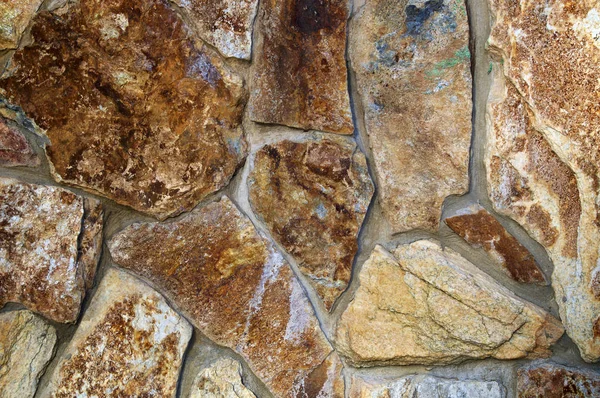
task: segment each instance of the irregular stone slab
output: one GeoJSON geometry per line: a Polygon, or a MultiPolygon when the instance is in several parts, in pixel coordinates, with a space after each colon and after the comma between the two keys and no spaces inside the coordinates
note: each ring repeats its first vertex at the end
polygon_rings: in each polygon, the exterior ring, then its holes
{"type": "Polygon", "coordinates": [[[505,0],[488,0],[494,23],[488,47],[497,61],[494,67],[493,84],[488,105],[488,150],[486,157],[489,189],[494,207],[500,212],[513,218],[546,248],[555,265],[552,282],[561,316],[568,334],[579,347],[582,357],[587,361],[600,360],[600,270],[598,266],[600,233],[598,218],[600,210],[600,154],[598,136],[600,129],[600,108],[597,99],[600,94],[598,52],[600,43],[597,35],[600,7],[594,2],[551,1],[541,7],[531,2],[515,7],[514,2],[505,0]]]}
{"type": "Polygon", "coordinates": [[[58,398],[81,396],[118,396],[139,397],[144,396],[175,397],[182,358],[192,333],[192,326],[168,306],[163,297],[143,283],[127,273],[109,268],[102,281],[74,336],[62,356],[43,395],[58,398]]]}
{"type": "Polygon", "coordinates": [[[115,262],[152,282],[208,337],[216,343],[233,349],[245,359],[252,370],[276,396],[323,396],[343,397],[343,380],[341,376],[341,362],[324,336],[303,288],[284,259],[267,240],[260,236],[249,219],[242,214],[228,198],[222,197],[220,201],[211,203],[186,215],[177,221],[165,223],[141,223],[131,225],[115,236],[109,244],[112,257],[115,262]]]}
{"type": "Polygon", "coordinates": [[[241,125],[245,96],[242,79],[231,73],[218,56],[204,47],[197,47],[189,36],[185,25],[166,0],[87,0],[71,7],[63,16],[42,12],[35,17],[32,32],[34,44],[16,52],[6,79],[0,81],[0,87],[11,102],[19,105],[46,133],[52,143],[47,149],[54,177],[59,181],[78,186],[162,219],[194,207],[202,198],[226,185],[245,156],[246,145],[241,125]]]}
{"type": "Polygon", "coordinates": [[[0,314],[0,395],[4,398],[29,398],[34,396],[39,380],[51,359],[57,338],[54,328],[39,317],[28,311],[14,311],[0,314]]]}
{"type": "Polygon", "coordinates": [[[354,130],[348,92],[345,54],[346,48],[346,26],[349,15],[348,2],[344,0],[315,1],[309,0],[262,0],[258,14],[258,28],[260,33],[254,64],[249,110],[250,118],[255,122],[278,124],[309,130],[317,130],[342,134],[352,134],[354,130]]]}
{"type": "Polygon", "coordinates": [[[100,201],[86,197],[83,202],[84,212],[80,241],[79,252],[79,262],[83,271],[83,277],[86,289],[90,289],[93,285],[96,272],[102,251],[103,223],[104,209],[100,201]]]}
{"type": "Polygon", "coordinates": [[[255,395],[243,385],[241,375],[241,365],[237,362],[228,358],[223,358],[214,363],[209,367],[202,370],[198,375],[194,381],[194,386],[189,398],[255,398],[255,395]]]}
{"type": "Polygon", "coordinates": [[[188,15],[199,36],[218,49],[220,53],[227,57],[232,57],[251,60],[253,22],[256,15],[258,0],[214,0],[210,1],[204,0],[171,0],[176,4],[188,15]]]}
{"type": "Polygon", "coordinates": [[[540,366],[534,365],[519,369],[517,373],[517,392],[519,398],[533,398],[542,397],[546,398],[579,397],[583,398],[600,396],[600,374],[591,372],[568,368],[548,363],[540,366]]]}
{"type": "Polygon", "coordinates": [[[3,0],[0,4],[0,51],[11,49],[16,49],[20,41],[21,37],[43,0],[3,0]]]}
{"type": "Polygon", "coordinates": [[[84,217],[84,199],[62,188],[22,183],[0,177],[0,308],[8,302],[18,302],[30,309],[58,322],[71,322],[77,319],[85,292],[84,274],[93,274],[97,264],[97,256],[95,252],[100,247],[87,247],[85,256],[80,257],[78,240],[82,232],[82,221],[84,217]]]}
{"type": "Polygon", "coordinates": [[[514,280],[523,283],[529,283],[546,284],[546,279],[531,253],[513,236],[503,227],[501,223],[482,207],[478,205],[474,205],[462,210],[456,215],[445,219],[445,223],[455,232],[473,246],[483,248],[495,262],[499,266],[514,280]]]}
{"type": "Polygon", "coordinates": [[[40,165],[40,160],[34,152],[24,135],[16,129],[9,127],[4,119],[0,117],[0,166],[9,167],[22,166],[34,167],[40,165]]]}
{"type": "Polygon", "coordinates": [[[359,276],[360,285],[353,300],[341,317],[337,331],[337,349],[352,363],[362,367],[383,364],[409,365],[414,364],[439,365],[457,363],[465,360],[492,357],[498,359],[537,358],[551,355],[550,346],[560,338],[564,331],[559,321],[542,309],[517,297],[451,249],[443,249],[435,242],[424,240],[397,247],[393,256],[378,245],[363,266],[359,276]]]}
{"type": "Polygon", "coordinates": [[[258,217],[264,221],[273,236],[298,260],[300,269],[308,278],[323,301],[326,308],[330,310],[338,296],[345,290],[350,280],[353,260],[358,248],[357,236],[369,205],[374,189],[368,173],[365,157],[358,149],[353,141],[333,138],[327,139],[318,136],[302,142],[283,141],[262,147],[255,155],[252,170],[248,180],[251,206],[258,217]]]}
{"type": "Polygon", "coordinates": [[[401,232],[413,229],[436,231],[440,220],[442,203],[448,195],[465,193],[468,189],[468,169],[472,112],[469,40],[469,27],[465,5],[462,0],[368,0],[351,24],[349,52],[364,113],[365,124],[372,150],[382,209],[394,232],[401,232]]]}

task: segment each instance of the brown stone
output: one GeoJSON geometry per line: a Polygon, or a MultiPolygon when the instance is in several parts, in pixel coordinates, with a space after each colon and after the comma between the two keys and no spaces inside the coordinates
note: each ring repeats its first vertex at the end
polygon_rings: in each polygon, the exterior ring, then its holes
{"type": "Polygon", "coordinates": [[[115,236],[109,244],[113,261],[152,282],[208,337],[216,343],[233,349],[245,359],[252,370],[276,396],[343,397],[343,385],[340,361],[322,332],[303,288],[284,259],[254,228],[250,220],[241,213],[229,199],[224,198],[193,211],[176,221],[163,223],[143,223],[131,225],[115,236]]]}
{"type": "Polygon", "coordinates": [[[280,124],[307,130],[317,130],[342,134],[352,134],[354,130],[348,92],[345,54],[346,44],[346,26],[349,15],[348,2],[344,0],[265,0],[260,3],[257,25],[260,33],[253,68],[253,76],[249,106],[250,118],[255,122],[280,124]]]}
{"type": "Polygon", "coordinates": [[[394,232],[401,232],[413,229],[436,231],[440,220],[442,203],[448,195],[465,193],[468,189],[468,169],[472,112],[469,40],[469,25],[463,0],[368,0],[351,24],[349,52],[363,109],[366,128],[372,150],[382,209],[394,232]]]}
{"type": "Polygon", "coordinates": [[[83,222],[82,227],[79,246],[79,262],[82,269],[85,286],[88,289],[93,286],[97,267],[102,252],[103,230],[103,222],[104,210],[101,202],[95,199],[85,198],[83,202],[84,210],[83,222]]]}
{"type": "Polygon", "coordinates": [[[85,256],[78,256],[78,240],[81,234],[84,212],[84,199],[62,188],[21,183],[10,179],[0,179],[0,307],[9,302],[17,302],[32,310],[58,322],[71,322],[77,319],[85,291],[84,272],[88,275],[95,271],[97,255],[95,251],[100,247],[87,247],[85,256]]]}
{"type": "Polygon", "coordinates": [[[231,72],[213,51],[196,45],[189,36],[187,27],[166,0],[82,0],[62,16],[43,12],[35,16],[32,29],[33,44],[15,53],[6,78],[0,81],[0,88],[12,103],[18,104],[46,133],[51,143],[47,150],[54,177],[59,181],[78,186],[162,219],[192,208],[204,197],[226,185],[245,156],[246,145],[240,124],[245,100],[245,92],[241,78],[231,72]]]}
{"type": "Polygon", "coordinates": [[[600,374],[591,372],[567,368],[549,363],[547,364],[530,366],[519,369],[517,373],[517,393],[519,398],[536,398],[540,397],[549,398],[590,398],[600,396],[600,374]]]}
{"type": "Polygon", "coordinates": [[[0,3],[0,51],[17,48],[22,35],[41,4],[44,0],[2,0],[0,3]]]}
{"type": "Polygon", "coordinates": [[[10,127],[4,119],[0,117],[0,166],[8,167],[21,166],[35,167],[39,165],[40,161],[36,154],[33,151],[25,136],[21,132],[14,128],[10,127]]]}
{"type": "Polygon", "coordinates": [[[513,279],[522,283],[529,283],[546,284],[546,279],[531,253],[513,236],[503,227],[501,223],[482,207],[475,205],[460,211],[457,215],[445,219],[445,223],[455,232],[473,246],[483,248],[495,262],[499,266],[513,279]]]}
{"type": "Polygon", "coordinates": [[[257,216],[265,222],[273,236],[298,260],[300,269],[309,279],[326,306],[329,311],[338,297],[346,288],[351,276],[353,260],[358,248],[357,236],[372,196],[374,188],[369,176],[365,158],[353,142],[342,137],[326,139],[319,136],[302,142],[283,141],[262,147],[254,156],[253,168],[249,177],[250,204],[257,216]]]}

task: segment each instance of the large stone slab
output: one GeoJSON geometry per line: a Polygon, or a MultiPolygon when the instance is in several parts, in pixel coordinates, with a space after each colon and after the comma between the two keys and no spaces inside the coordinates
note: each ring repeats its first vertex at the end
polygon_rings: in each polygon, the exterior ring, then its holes
{"type": "Polygon", "coordinates": [[[192,334],[192,327],[188,322],[170,308],[162,296],[140,281],[125,272],[109,269],[102,280],[73,338],[62,355],[49,383],[41,396],[50,396],[54,398],[105,396],[150,397],[175,397],[182,358],[192,334]]]}
{"type": "Polygon", "coordinates": [[[257,25],[260,35],[256,45],[256,54],[253,66],[249,107],[250,118],[255,122],[278,124],[309,130],[316,130],[344,134],[352,134],[354,130],[348,92],[345,54],[346,48],[346,26],[349,15],[348,2],[344,0],[317,1],[309,0],[263,0],[260,5],[257,20],[257,25]]]}
{"type": "Polygon", "coordinates": [[[40,160],[34,152],[24,135],[16,129],[11,127],[7,124],[6,120],[0,117],[0,166],[8,167],[23,166],[34,167],[40,165],[40,160]]]}
{"type": "Polygon", "coordinates": [[[242,214],[228,198],[224,198],[193,211],[176,221],[164,223],[141,223],[131,225],[115,236],[108,245],[115,262],[152,282],[208,337],[217,343],[233,349],[243,357],[254,372],[276,396],[343,397],[343,381],[341,377],[341,362],[322,332],[303,288],[284,259],[267,240],[260,236],[248,218],[242,214]]]}
{"type": "Polygon", "coordinates": [[[3,0],[0,4],[0,51],[11,49],[16,49],[19,44],[21,37],[43,0],[3,0]]]}
{"type": "Polygon", "coordinates": [[[244,386],[241,376],[241,365],[237,362],[228,358],[222,358],[201,371],[195,379],[189,398],[255,398],[254,394],[244,386]]]}
{"type": "Polygon", "coordinates": [[[0,314],[0,395],[4,398],[30,398],[34,396],[39,380],[51,359],[57,338],[55,329],[39,317],[28,311],[14,311],[0,314]]]}
{"type": "Polygon", "coordinates": [[[468,189],[468,166],[471,135],[471,119],[472,105],[468,18],[463,0],[368,0],[351,24],[349,52],[352,67],[356,75],[357,86],[370,146],[372,150],[382,209],[395,233],[414,229],[437,230],[443,201],[448,195],[465,193],[468,189]]]}
{"type": "Polygon", "coordinates": [[[488,104],[488,148],[486,159],[489,189],[496,210],[515,219],[546,249],[554,264],[552,283],[562,319],[570,337],[579,347],[582,357],[587,361],[600,360],[600,270],[598,266],[600,233],[598,218],[600,211],[600,154],[598,136],[600,129],[600,110],[597,99],[600,94],[598,83],[600,75],[598,31],[600,6],[590,1],[573,2],[564,0],[552,0],[543,6],[530,2],[515,6],[514,2],[505,0],[489,0],[494,23],[488,45],[495,60],[492,88],[488,104]]]}
{"type": "Polygon", "coordinates": [[[517,393],[519,398],[534,398],[541,397],[548,398],[579,397],[584,398],[600,396],[600,374],[587,371],[563,367],[548,362],[547,364],[537,365],[536,364],[521,368],[517,371],[517,393]]]}
{"type": "Polygon", "coordinates": [[[42,12],[34,18],[32,33],[34,43],[16,52],[5,78],[0,81],[0,90],[11,102],[19,105],[46,133],[50,140],[47,155],[52,164],[52,173],[57,180],[78,186],[162,219],[191,208],[206,196],[226,185],[245,156],[246,148],[241,122],[245,99],[242,79],[230,71],[216,54],[203,46],[196,45],[189,35],[187,27],[166,0],[84,0],[69,7],[64,16],[42,12]]]}
{"type": "Polygon", "coordinates": [[[368,172],[365,158],[354,142],[341,137],[326,139],[319,136],[301,142],[283,141],[263,146],[254,156],[253,167],[248,180],[251,206],[257,216],[264,221],[273,236],[298,260],[300,269],[310,280],[328,310],[332,307],[336,299],[346,288],[350,280],[354,257],[358,249],[357,236],[364,218],[374,190],[368,172]]]}
{"type": "Polygon", "coordinates": [[[424,240],[400,246],[391,254],[378,245],[359,273],[360,285],[353,300],[341,317],[337,329],[337,348],[350,362],[359,366],[370,366],[378,364],[394,364],[401,365],[416,364],[439,365],[456,363],[469,359],[493,358],[502,359],[533,358],[551,356],[549,348],[564,332],[560,322],[544,310],[517,297],[451,249],[444,249],[436,242],[424,240]]]}
{"type": "Polygon", "coordinates": [[[99,230],[101,235],[102,219],[93,222],[84,216],[84,199],[62,188],[22,183],[15,180],[0,178],[0,308],[8,302],[18,302],[30,309],[58,322],[71,322],[77,319],[85,292],[85,279],[94,274],[101,245],[91,246],[80,246],[77,239],[86,235],[89,229],[99,230]]]}

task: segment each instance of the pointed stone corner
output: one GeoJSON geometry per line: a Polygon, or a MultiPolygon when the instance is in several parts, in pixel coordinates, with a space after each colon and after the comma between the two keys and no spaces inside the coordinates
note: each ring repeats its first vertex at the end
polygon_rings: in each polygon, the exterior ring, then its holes
{"type": "Polygon", "coordinates": [[[188,398],[257,398],[242,382],[242,369],[240,363],[230,358],[221,358],[200,372],[194,381],[192,390],[188,398]]]}
{"type": "Polygon", "coordinates": [[[343,397],[343,380],[341,376],[341,362],[325,337],[303,288],[284,259],[265,238],[261,237],[249,219],[225,196],[218,201],[211,203],[171,222],[133,224],[116,235],[109,244],[112,257],[117,264],[151,281],[207,336],[216,343],[233,349],[244,358],[252,370],[276,396],[316,396],[343,397]]]}
{"type": "Polygon", "coordinates": [[[17,1],[4,1],[0,2],[0,52],[5,50],[16,49],[20,41],[23,34],[31,20],[44,0],[19,0],[17,1]]]}
{"type": "Polygon", "coordinates": [[[600,373],[564,367],[551,363],[545,363],[541,364],[535,364],[520,368],[517,373],[517,393],[520,398],[549,397],[596,397],[600,396],[600,373]]]}
{"type": "Polygon", "coordinates": [[[469,359],[495,358],[500,359],[537,358],[551,355],[550,346],[560,338],[564,331],[559,321],[542,309],[515,296],[454,251],[442,248],[437,242],[424,240],[397,247],[393,255],[378,245],[364,265],[359,275],[360,285],[353,300],[340,318],[337,331],[337,348],[350,362],[359,366],[372,366],[378,364],[408,365],[413,364],[437,365],[457,363],[469,359]]]}
{"type": "MultiPolygon", "coordinates": [[[[86,235],[86,221],[82,230],[82,221],[84,217],[84,199],[62,188],[22,183],[12,179],[0,178],[0,308],[8,302],[20,303],[29,309],[57,322],[72,322],[77,319],[85,292],[84,274],[89,275],[95,273],[100,245],[77,246],[80,234],[86,235]]],[[[100,224],[88,229],[101,230],[101,220],[100,224]]]]}
{"type": "Polygon", "coordinates": [[[443,220],[451,229],[474,247],[481,247],[488,253],[495,264],[514,280],[521,283],[529,283],[547,285],[545,276],[532,255],[516,238],[507,231],[497,219],[481,206],[474,205],[459,211],[456,215],[443,220]]]}
{"type": "Polygon", "coordinates": [[[488,48],[497,62],[492,66],[493,82],[487,108],[487,151],[485,160],[489,190],[495,210],[518,221],[533,238],[545,247],[554,264],[552,282],[561,317],[569,336],[577,345],[584,360],[591,362],[600,360],[600,271],[598,257],[600,199],[598,187],[600,162],[599,140],[600,120],[596,99],[600,94],[600,64],[596,61],[600,45],[596,34],[600,9],[592,2],[553,1],[543,8],[533,3],[521,4],[518,8],[506,0],[489,0],[490,10],[494,22],[488,48]]]}
{"type": "Polygon", "coordinates": [[[2,364],[0,374],[0,396],[4,398],[32,398],[36,391],[38,383],[52,357],[57,338],[55,329],[41,318],[26,310],[7,312],[0,314],[0,364],[2,364]]]}
{"type": "Polygon", "coordinates": [[[9,126],[4,118],[0,117],[0,166],[7,167],[14,167],[19,166],[34,167],[39,166],[40,160],[33,150],[26,138],[20,131],[9,126]]]}
{"type": "Polygon", "coordinates": [[[7,78],[0,80],[0,89],[11,103],[18,105],[45,131],[50,143],[46,150],[54,178],[58,181],[77,186],[161,219],[189,210],[204,198],[227,185],[246,155],[247,147],[241,123],[247,95],[242,78],[231,71],[218,54],[204,46],[199,48],[189,35],[187,26],[166,0],[90,0],[70,5],[61,16],[42,11],[34,18],[32,28],[33,44],[16,51],[7,78]]]}
{"type": "Polygon", "coordinates": [[[103,278],[75,334],[62,355],[42,396],[50,396],[58,398],[78,396],[148,396],[175,397],[182,359],[192,333],[192,327],[187,321],[170,308],[162,296],[143,283],[127,273],[114,269],[109,269],[103,278]]]}
{"type": "Polygon", "coordinates": [[[351,24],[349,52],[363,109],[366,128],[372,150],[382,209],[394,232],[401,232],[414,229],[437,231],[443,202],[447,196],[465,194],[468,189],[468,167],[471,136],[472,92],[471,62],[469,48],[469,27],[465,5],[462,0],[409,1],[405,0],[368,0],[351,24]]]}
{"type": "Polygon", "coordinates": [[[335,301],[346,288],[350,280],[354,257],[358,249],[357,237],[375,189],[369,176],[365,157],[351,140],[317,137],[300,142],[284,141],[264,146],[255,154],[251,172],[248,179],[250,203],[255,214],[265,223],[276,240],[298,261],[301,272],[306,275],[323,302],[326,309],[330,311],[335,301]]]}
{"type": "Polygon", "coordinates": [[[345,56],[347,21],[350,15],[347,0],[314,1],[310,0],[262,0],[257,19],[257,28],[260,34],[253,64],[249,110],[251,120],[262,123],[279,124],[306,130],[314,130],[351,135],[354,130],[348,90],[346,62],[345,56]]]}

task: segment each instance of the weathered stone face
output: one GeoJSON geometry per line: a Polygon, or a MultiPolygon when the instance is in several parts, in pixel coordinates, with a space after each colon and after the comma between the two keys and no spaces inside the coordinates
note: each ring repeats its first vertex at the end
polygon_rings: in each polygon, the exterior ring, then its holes
{"type": "Polygon", "coordinates": [[[352,363],[362,366],[381,364],[448,364],[470,359],[493,357],[499,359],[533,358],[551,355],[549,348],[564,332],[559,321],[537,306],[521,300],[451,249],[442,249],[437,243],[430,241],[418,241],[397,247],[393,256],[378,245],[364,265],[359,276],[360,285],[353,300],[341,317],[337,331],[337,350],[352,363]]]}
{"type": "Polygon", "coordinates": [[[0,117],[0,166],[8,167],[19,166],[25,166],[34,167],[40,165],[40,160],[34,152],[24,135],[16,129],[9,127],[4,119],[0,117]]]}
{"type": "Polygon", "coordinates": [[[278,124],[309,130],[317,130],[342,134],[353,134],[353,125],[347,86],[347,74],[345,57],[347,20],[349,15],[348,4],[346,0],[263,0],[260,5],[257,24],[260,33],[253,68],[253,77],[249,107],[251,119],[256,122],[278,124]]]}
{"type": "Polygon", "coordinates": [[[535,398],[539,397],[550,398],[561,398],[566,397],[579,398],[583,398],[600,396],[600,374],[590,372],[567,368],[549,363],[538,366],[534,365],[519,369],[517,375],[517,392],[519,398],[535,398]]]}
{"type": "Polygon", "coordinates": [[[4,398],[30,398],[34,396],[39,380],[52,357],[54,347],[57,339],[55,329],[40,318],[28,311],[14,311],[0,314],[0,395],[4,398]]]}
{"type": "Polygon", "coordinates": [[[498,211],[513,218],[546,248],[555,265],[552,282],[561,315],[568,334],[578,346],[583,358],[593,362],[600,358],[600,272],[597,266],[600,231],[598,225],[600,180],[599,176],[600,154],[597,135],[600,129],[600,106],[598,102],[600,69],[598,58],[599,45],[597,36],[599,8],[592,2],[550,1],[542,7],[534,2],[517,6],[510,0],[488,0],[495,22],[489,42],[489,49],[498,62],[494,67],[494,81],[488,104],[488,151],[486,155],[488,182],[494,206],[498,211]]]}
{"type": "Polygon", "coordinates": [[[284,141],[262,147],[254,157],[253,169],[249,177],[250,202],[254,211],[267,225],[271,233],[298,261],[302,272],[306,274],[329,311],[336,299],[346,288],[350,280],[353,260],[358,248],[357,236],[373,193],[373,185],[369,177],[365,158],[352,141],[341,139],[327,139],[318,138],[300,142],[284,141]]]}
{"type": "Polygon", "coordinates": [[[381,206],[394,231],[399,232],[415,229],[437,230],[443,201],[448,195],[465,193],[468,188],[468,164],[471,133],[471,82],[469,42],[469,28],[465,6],[462,0],[401,1],[387,0],[368,0],[351,24],[349,50],[352,67],[355,72],[378,183],[381,206]]]}
{"type": "Polygon", "coordinates": [[[86,289],[93,287],[97,266],[102,252],[103,226],[103,222],[104,210],[102,204],[96,199],[85,198],[83,202],[84,214],[79,245],[79,263],[83,271],[83,277],[86,289]]]}
{"type": "Polygon", "coordinates": [[[224,197],[218,202],[214,202],[192,212],[174,222],[133,224],[115,236],[109,245],[113,260],[118,264],[149,280],[163,292],[205,335],[218,344],[230,347],[243,356],[253,371],[276,396],[301,396],[316,397],[320,394],[333,397],[343,397],[343,380],[341,376],[341,362],[324,336],[303,288],[283,258],[254,228],[250,220],[241,213],[229,199],[224,197]]]}
{"type": "Polygon", "coordinates": [[[13,49],[17,48],[22,35],[37,10],[44,0],[3,0],[0,4],[0,51],[8,49],[13,49]]]}
{"type": "Polygon", "coordinates": [[[189,398],[255,398],[255,395],[243,385],[241,377],[241,365],[237,362],[228,358],[224,358],[215,362],[209,367],[202,370],[195,379],[189,398]]]}
{"type": "Polygon", "coordinates": [[[165,0],[83,0],[61,16],[42,12],[35,17],[32,32],[34,44],[16,52],[6,78],[0,81],[0,91],[12,102],[18,105],[46,131],[51,143],[47,150],[55,179],[95,192],[140,211],[162,218],[190,209],[206,196],[226,185],[245,155],[246,145],[240,125],[245,98],[241,77],[232,74],[217,56],[205,47],[199,48],[189,37],[186,26],[165,0]]]}
{"type": "Polygon", "coordinates": [[[185,320],[169,307],[163,297],[143,283],[125,272],[109,269],[103,279],[73,338],[63,354],[43,395],[58,398],[78,396],[120,396],[137,397],[148,396],[175,397],[182,358],[192,333],[192,327],[185,320]]]}

